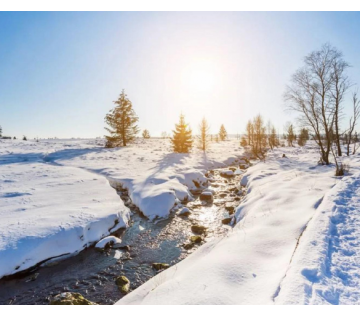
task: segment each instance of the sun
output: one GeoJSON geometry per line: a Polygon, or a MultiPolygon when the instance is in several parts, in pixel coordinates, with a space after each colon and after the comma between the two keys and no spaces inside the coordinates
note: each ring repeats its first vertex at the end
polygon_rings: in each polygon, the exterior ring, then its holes
{"type": "Polygon", "coordinates": [[[189,89],[193,92],[209,92],[215,87],[217,79],[217,71],[216,66],[213,62],[206,60],[198,61],[190,64],[183,70],[182,77],[183,84],[189,89]]]}

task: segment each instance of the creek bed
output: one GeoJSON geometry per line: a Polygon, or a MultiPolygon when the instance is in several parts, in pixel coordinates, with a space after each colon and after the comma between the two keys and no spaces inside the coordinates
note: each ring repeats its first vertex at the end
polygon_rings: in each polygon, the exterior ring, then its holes
{"type": "Polygon", "coordinates": [[[214,191],[212,202],[201,201],[199,197],[201,190],[193,192],[194,200],[189,202],[185,206],[192,212],[188,217],[178,215],[179,211],[171,214],[169,218],[152,222],[143,217],[135,206],[131,204],[126,190],[118,190],[119,195],[130,207],[132,214],[128,229],[119,229],[114,235],[122,239],[122,246],[129,245],[130,251],[111,248],[100,252],[93,247],[87,248],[75,256],[41,267],[29,274],[23,275],[19,274],[0,280],[0,304],[49,304],[50,298],[60,293],[69,291],[79,293],[89,300],[99,304],[113,304],[123,296],[117,287],[114,280],[118,275],[125,275],[131,282],[130,290],[135,289],[158,273],[152,266],[153,263],[164,263],[173,265],[182,260],[202,244],[211,240],[216,237],[224,236],[232,227],[227,224],[223,224],[222,220],[229,217],[233,210],[241,201],[245,193],[239,185],[242,172],[239,168],[231,168],[213,170],[208,173],[209,181],[208,189],[214,191]],[[196,244],[190,249],[185,249],[184,244],[189,243],[189,238],[195,234],[190,230],[193,225],[205,226],[207,230],[202,243],[196,244]],[[234,170],[234,175],[220,174],[225,170],[234,170]]]}

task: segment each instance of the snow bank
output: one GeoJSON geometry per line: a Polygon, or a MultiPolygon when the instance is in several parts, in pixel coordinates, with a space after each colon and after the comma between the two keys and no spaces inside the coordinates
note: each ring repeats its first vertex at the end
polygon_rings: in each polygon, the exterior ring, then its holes
{"type": "Polygon", "coordinates": [[[317,166],[318,154],[316,148],[308,146],[304,148],[280,148],[269,154],[265,163],[261,162],[248,169],[242,183],[247,186],[248,193],[244,201],[236,211],[235,216],[238,223],[227,236],[201,246],[197,251],[178,264],[161,273],[119,301],[118,304],[273,304],[279,292],[280,284],[287,270],[299,236],[315,212],[324,194],[334,185],[333,168],[328,166],[317,166]],[[288,158],[281,158],[284,152],[288,158]]]}
{"type": "Polygon", "coordinates": [[[206,155],[196,148],[192,154],[172,154],[169,140],[156,139],[140,140],[135,144],[126,148],[105,149],[101,140],[73,140],[40,140],[40,142],[15,140],[0,141],[0,277],[24,270],[53,257],[75,254],[121,227],[125,227],[129,217],[129,211],[109,183],[113,186],[120,185],[127,188],[134,204],[149,218],[166,217],[178,202],[184,199],[191,199],[190,190],[205,186],[208,180],[204,175],[208,169],[234,163],[240,160],[244,153],[243,149],[239,148],[238,141],[228,141],[214,144],[206,155]]]}
{"type": "Polygon", "coordinates": [[[240,148],[237,140],[233,140],[216,143],[212,143],[209,151],[205,153],[195,148],[192,153],[186,154],[173,153],[169,139],[148,139],[140,140],[135,144],[127,147],[108,149],[86,146],[80,142],[77,149],[56,150],[45,155],[47,160],[63,165],[79,167],[92,171],[107,177],[111,182],[120,184],[128,190],[133,203],[150,219],[154,219],[158,217],[167,217],[174,206],[184,199],[192,200],[190,191],[205,187],[209,181],[205,174],[209,169],[239,164],[245,156],[244,148],[240,148]]]}
{"type": "Polygon", "coordinates": [[[360,294],[359,290],[360,284],[359,274],[360,268],[360,215],[359,211],[360,197],[360,172],[350,177],[345,177],[326,194],[318,210],[304,232],[301,238],[291,264],[281,285],[280,293],[276,300],[277,304],[360,304],[360,294]]]}
{"type": "Polygon", "coordinates": [[[95,247],[98,248],[102,249],[106,247],[109,244],[121,244],[121,239],[118,238],[114,236],[108,236],[102,239],[98,242],[96,243],[95,247]]]}
{"type": "Polygon", "coordinates": [[[112,231],[121,227],[125,227],[129,216],[129,211],[105,178],[73,167],[60,167],[32,161],[18,163],[3,159],[0,167],[0,277],[22,271],[50,258],[73,254],[83,249],[107,235],[112,231]]]}

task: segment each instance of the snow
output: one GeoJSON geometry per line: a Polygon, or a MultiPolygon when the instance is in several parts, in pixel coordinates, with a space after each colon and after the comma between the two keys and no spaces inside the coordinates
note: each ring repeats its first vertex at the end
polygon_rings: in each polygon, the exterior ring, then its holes
{"type": "MultiPolygon", "coordinates": [[[[317,165],[319,151],[311,141],[306,147],[283,147],[270,151],[265,161],[251,161],[252,166],[244,170],[240,184],[247,188],[247,194],[232,218],[236,223],[225,237],[206,243],[180,263],[165,270],[120,300],[117,304],[359,304],[360,240],[360,160],[359,155],[342,158],[351,166],[349,177],[334,177],[334,166],[317,165]]],[[[188,154],[176,154],[171,152],[169,140],[153,139],[144,140],[125,148],[105,149],[101,140],[82,140],[0,141],[0,277],[20,271],[51,258],[72,255],[101,240],[98,246],[103,246],[111,232],[126,226],[130,213],[113,188],[127,188],[131,199],[149,219],[168,216],[171,211],[182,209],[179,201],[192,198],[190,191],[205,187],[210,179],[204,175],[210,169],[239,164],[247,156],[236,140],[214,143],[206,154],[198,150],[188,154]]],[[[122,254],[118,250],[115,254],[118,260],[122,254]]],[[[205,194],[211,195],[211,190],[204,190],[205,194]]]]}
{"type": "Polygon", "coordinates": [[[191,199],[190,190],[206,185],[207,181],[205,174],[208,169],[227,166],[240,160],[244,155],[244,151],[235,140],[216,143],[206,154],[195,149],[193,153],[185,154],[172,154],[169,140],[157,139],[140,140],[132,146],[105,150],[103,140],[88,139],[84,140],[56,140],[33,141],[11,140],[0,140],[0,273],[0,277],[22,271],[47,260],[72,255],[95,243],[117,229],[125,227],[131,214],[114,189],[120,186],[127,188],[133,203],[138,206],[143,213],[151,219],[168,216],[171,211],[177,208],[176,204],[183,199],[191,199]]]}
{"type": "Polygon", "coordinates": [[[350,177],[345,177],[326,194],[318,210],[306,229],[281,287],[281,293],[275,301],[280,304],[360,304],[360,280],[359,276],[360,262],[360,215],[359,211],[360,199],[360,174],[358,173],[350,177]]]}
{"type": "MultiPolygon", "coordinates": [[[[308,248],[304,249],[295,268],[290,266],[297,260],[291,262],[298,243],[308,232],[305,228],[315,215],[320,215],[321,211],[328,211],[333,208],[322,198],[332,189],[337,189],[343,193],[342,180],[334,176],[334,166],[317,165],[318,151],[312,143],[302,148],[279,148],[270,153],[264,162],[259,162],[247,170],[240,184],[247,186],[247,194],[243,202],[236,210],[235,216],[237,224],[225,237],[203,245],[195,252],[181,262],[158,275],[120,300],[117,304],[247,304],[304,303],[308,300],[301,297],[309,295],[309,288],[316,286],[312,282],[317,281],[332,292],[339,288],[342,274],[351,273],[348,279],[359,292],[359,287],[356,277],[360,270],[358,262],[351,263],[353,251],[346,249],[352,241],[356,246],[356,232],[346,240],[345,254],[340,253],[338,260],[333,262],[333,269],[338,271],[337,279],[330,286],[328,279],[318,280],[318,270],[309,263],[308,281],[301,272],[304,264],[301,259],[311,261],[315,257],[315,265],[319,264],[319,256],[327,255],[325,251],[319,248],[310,253],[308,248]],[[285,152],[287,158],[281,158],[285,152]]],[[[320,241],[325,235],[334,230],[325,224],[319,226],[315,216],[313,226],[314,232],[310,235],[307,244],[320,241]]],[[[352,172],[358,172],[359,162],[357,157],[351,159],[352,172]]],[[[349,211],[358,216],[355,211],[358,200],[353,198],[353,210],[344,207],[342,211],[349,211]]],[[[347,217],[351,223],[358,225],[354,219],[343,213],[336,219],[347,217]]],[[[342,224],[345,235],[354,229],[342,224]]],[[[325,300],[317,299],[315,303],[325,303],[325,300]]],[[[352,302],[357,301],[357,294],[352,297],[352,302]]],[[[332,243],[340,246],[339,239],[332,243]]],[[[341,299],[332,301],[341,303],[341,299]]],[[[351,296],[349,289],[346,296],[351,296]]],[[[353,191],[356,184],[349,191],[353,191]]],[[[340,247],[335,252],[340,252],[340,247]]]]}
{"type": "Polygon", "coordinates": [[[109,244],[119,244],[121,243],[121,239],[118,238],[113,236],[109,236],[100,240],[95,246],[97,248],[103,249],[104,248],[109,244]]]}

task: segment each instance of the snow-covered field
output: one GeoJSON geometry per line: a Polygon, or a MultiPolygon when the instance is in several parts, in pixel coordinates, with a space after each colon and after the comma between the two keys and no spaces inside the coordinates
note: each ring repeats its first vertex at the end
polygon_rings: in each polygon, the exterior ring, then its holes
{"type": "Polygon", "coordinates": [[[150,139],[125,148],[104,149],[101,140],[43,140],[39,142],[15,140],[0,140],[0,277],[24,270],[50,258],[76,253],[89,245],[110,234],[110,232],[126,225],[130,214],[113,187],[120,184],[129,189],[129,193],[133,201],[149,219],[167,216],[179,200],[192,197],[189,190],[205,183],[207,179],[204,175],[207,169],[229,165],[243,156],[244,151],[235,140],[215,143],[207,154],[197,150],[190,154],[179,154],[171,153],[170,140],[150,139]]]}
{"type": "MultiPolygon", "coordinates": [[[[318,152],[313,143],[303,147],[279,148],[269,153],[265,162],[259,162],[246,171],[241,184],[247,187],[247,195],[235,213],[237,225],[225,237],[205,244],[180,263],[162,272],[120,300],[118,304],[360,304],[360,276],[360,155],[343,158],[350,164],[350,174],[342,178],[334,176],[334,166],[317,165],[318,152]]],[[[108,235],[115,229],[126,226],[130,213],[113,188],[120,184],[128,189],[130,197],[143,213],[151,219],[168,215],[183,198],[191,198],[190,190],[206,183],[205,170],[229,165],[240,161],[245,153],[236,140],[214,143],[209,152],[205,154],[197,150],[190,154],[171,154],[169,139],[139,140],[137,144],[126,148],[104,149],[98,140],[44,140],[39,142],[13,141],[0,141],[0,277],[23,270],[52,257],[75,253],[108,235]]]]}
{"type": "Polygon", "coordinates": [[[242,180],[242,184],[247,185],[248,194],[236,212],[237,224],[227,236],[204,245],[193,254],[178,264],[161,273],[119,301],[118,304],[286,304],[294,303],[305,304],[313,303],[318,304],[359,303],[359,281],[360,267],[359,263],[360,251],[358,240],[360,230],[359,225],[359,167],[360,163],[358,154],[347,159],[351,166],[351,174],[342,179],[334,177],[334,167],[317,165],[318,151],[311,144],[303,148],[280,148],[270,153],[265,163],[261,162],[249,169],[242,180]]]}

